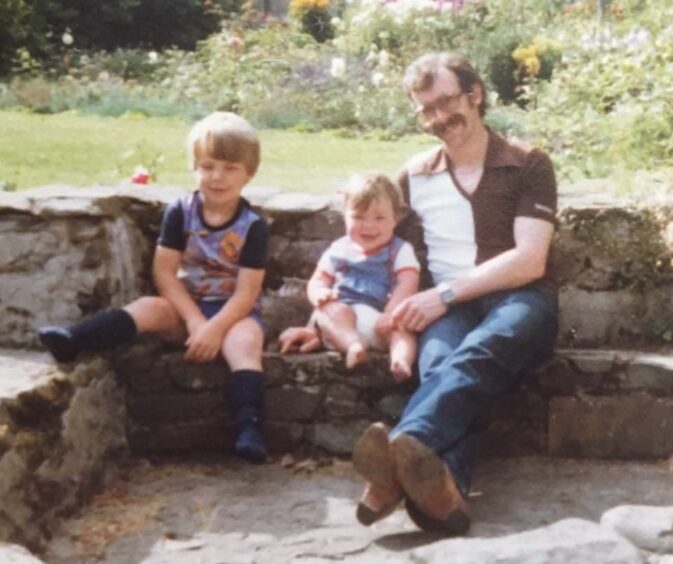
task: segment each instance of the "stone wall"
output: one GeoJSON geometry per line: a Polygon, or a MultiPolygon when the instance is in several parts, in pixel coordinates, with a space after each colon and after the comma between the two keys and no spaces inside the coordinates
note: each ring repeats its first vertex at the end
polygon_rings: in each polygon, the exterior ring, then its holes
{"type": "MultiPolygon", "coordinates": [[[[41,325],[69,323],[107,307],[118,306],[151,290],[150,264],[163,206],[181,191],[175,188],[126,186],[122,187],[99,187],[88,190],[53,187],[18,193],[0,193],[0,230],[4,243],[0,249],[0,346],[36,346],[35,329],[41,325]]],[[[671,339],[667,325],[673,311],[673,270],[671,263],[673,244],[673,202],[650,204],[620,201],[603,201],[594,197],[562,199],[555,255],[560,284],[561,326],[560,344],[570,346],[634,346],[644,343],[662,343],[664,337],[671,339]]],[[[296,194],[283,194],[273,189],[250,189],[246,195],[267,214],[271,222],[271,255],[266,282],[265,313],[272,340],[281,327],[304,322],[310,311],[302,289],[322,250],[343,231],[340,215],[325,197],[296,194]]],[[[409,222],[401,234],[411,240],[418,240],[418,227],[409,222]]]]}

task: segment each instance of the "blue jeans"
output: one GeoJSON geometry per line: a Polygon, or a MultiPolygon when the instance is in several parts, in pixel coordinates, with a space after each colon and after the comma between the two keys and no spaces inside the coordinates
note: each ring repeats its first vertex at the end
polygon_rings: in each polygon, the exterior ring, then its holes
{"type": "Polygon", "coordinates": [[[427,328],[419,339],[419,363],[420,385],[409,401],[398,423],[391,434],[407,433],[426,445],[445,461],[462,493],[467,496],[484,413],[498,396],[517,387],[523,375],[550,356],[558,329],[556,297],[550,292],[533,284],[519,289],[496,292],[474,300],[456,305],[427,328]]]}

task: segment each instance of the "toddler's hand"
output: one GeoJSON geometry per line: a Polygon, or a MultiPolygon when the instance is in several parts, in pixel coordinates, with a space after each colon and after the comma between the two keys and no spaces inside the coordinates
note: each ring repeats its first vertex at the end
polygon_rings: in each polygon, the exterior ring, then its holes
{"type": "Polygon", "coordinates": [[[216,326],[208,321],[199,325],[189,336],[186,342],[187,350],[185,354],[185,359],[189,361],[198,362],[208,362],[213,360],[218,354],[221,348],[223,339],[222,331],[216,326]]]}
{"type": "Polygon", "coordinates": [[[298,349],[302,353],[307,353],[319,349],[321,345],[320,339],[317,333],[314,329],[306,327],[290,327],[282,332],[278,339],[280,353],[284,354],[294,349],[298,349]]]}
{"type": "Polygon", "coordinates": [[[314,304],[317,308],[325,304],[338,298],[338,294],[337,290],[330,288],[321,288],[316,290],[314,296],[315,303],[314,304]]]}

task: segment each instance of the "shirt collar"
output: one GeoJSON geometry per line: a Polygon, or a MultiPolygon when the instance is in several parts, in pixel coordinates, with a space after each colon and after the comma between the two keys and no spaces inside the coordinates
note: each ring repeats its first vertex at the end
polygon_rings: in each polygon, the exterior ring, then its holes
{"type": "MultiPolygon", "coordinates": [[[[526,147],[518,143],[511,143],[487,127],[488,135],[488,145],[484,164],[484,168],[513,167],[522,167],[525,163],[526,147]]],[[[423,157],[409,167],[409,175],[431,175],[448,172],[450,168],[450,160],[444,149],[442,144],[424,153],[423,157]]]]}

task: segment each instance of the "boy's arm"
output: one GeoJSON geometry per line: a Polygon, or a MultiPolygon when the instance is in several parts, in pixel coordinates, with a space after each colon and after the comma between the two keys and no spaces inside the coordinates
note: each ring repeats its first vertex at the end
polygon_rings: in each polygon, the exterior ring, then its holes
{"type": "Polygon", "coordinates": [[[190,334],[200,324],[205,323],[205,318],[182,282],[178,279],[177,275],[181,262],[182,252],[166,247],[158,245],[156,249],[153,264],[153,277],[158,293],[172,303],[185,323],[190,334]]]}
{"type": "Polygon", "coordinates": [[[222,333],[222,337],[238,321],[248,316],[252,310],[262,290],[262,286],[265,275],[265,269],[257,269],[240,267],[237,277],[236,286],[232,296],[215,316],[211,318],[210,323],[214,324],[222,333]]]}
{"type": "Polygon", "coordinates": [[[266,270],[240,267],[234,292],[217,314],[197,329],[194,333],[190,335],[186,343],[188,348],[185,355],[185,359],[199,362],[207,362],[213,360],[218,354],[227,333],[235,323],[248,316],[252,310],[261,291],[266,270]]]}

